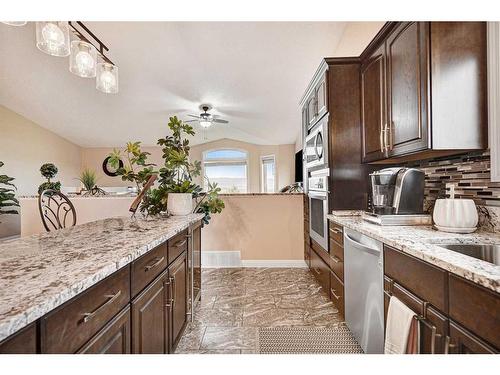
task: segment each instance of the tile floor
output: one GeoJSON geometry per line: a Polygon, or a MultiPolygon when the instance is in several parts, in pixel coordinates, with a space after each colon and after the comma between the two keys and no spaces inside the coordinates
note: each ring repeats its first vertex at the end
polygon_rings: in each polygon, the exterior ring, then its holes
{"type": "Polygon", "coordinates": [[[202,287],[201,302],[196,305],[194,322],[188,324],[176,350],[177,354],[247,354],[258,353],[257,335],[259,327],[291,326],[316,327],[325,327],[332,328],[341,324],[341,319],[336,308],[307,269],[303,268],[223,268],[221,269],[206,269],[202,271],[202,287]]]}

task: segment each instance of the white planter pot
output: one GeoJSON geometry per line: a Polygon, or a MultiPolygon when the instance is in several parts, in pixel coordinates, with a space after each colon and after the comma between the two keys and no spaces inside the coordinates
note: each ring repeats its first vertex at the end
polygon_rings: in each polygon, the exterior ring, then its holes
{"type": "Polygon", "coordinates": [[[167,208],[170,214],[177,216],[184,216],[192,213],[193,207],[193,201],[191,193],[168,193],[167,208]]]}

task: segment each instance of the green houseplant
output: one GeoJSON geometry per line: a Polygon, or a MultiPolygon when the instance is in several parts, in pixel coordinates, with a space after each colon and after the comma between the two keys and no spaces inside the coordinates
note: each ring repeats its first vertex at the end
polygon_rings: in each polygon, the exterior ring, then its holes
{"type": "Polygon", "coordinates": [[[104,190],[103,190],[96,185],[98,179],[95,171],[86,167],[81,173],[77,180],[81,182],[84,188],[85,195],[89,194],[94,195],[103,195],[105,194],[104,190]]]}
{"type": "MultiPolygon", "coordinates": [[[[0,215],[13,214],[18,214],[18,211],[14,208],[19,207],[19,201],[15,198],[15,194],[16,186],[11,182],[15,179],[6,175],[0,174],[0,215]]],[[[0,160],[0,168],[5,164],[0,160]]]]}
{"type": "Polygon", "coordinates": [[[58,173],[58,169],[53,163],[47,163],[42,165],[40,169],[41,175],[47,179],[47,181],[41,184],[38,188],[38,194],[41,194],[45,190],[50,189],[60,191],[61,187],[61,183],[59,181],[53,182],[50,180],[55,177],[58,173]]]}

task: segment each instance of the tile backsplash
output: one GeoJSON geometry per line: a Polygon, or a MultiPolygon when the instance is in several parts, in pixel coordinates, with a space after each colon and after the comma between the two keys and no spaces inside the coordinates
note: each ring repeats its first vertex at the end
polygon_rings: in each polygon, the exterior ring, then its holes
{"type": "Polygon", "coordinates": [[[500,182],[490,182],[490,151],[483,151],[448,157],[409,163],[406,166],[418,168],[425,172],[425,210],[430,213],[437,198],[449,197],[450,186],[454,186],[455,198],[464,198],[473,199],[478,207],[481,228],[493,231],[500,231],[500,182]]]}

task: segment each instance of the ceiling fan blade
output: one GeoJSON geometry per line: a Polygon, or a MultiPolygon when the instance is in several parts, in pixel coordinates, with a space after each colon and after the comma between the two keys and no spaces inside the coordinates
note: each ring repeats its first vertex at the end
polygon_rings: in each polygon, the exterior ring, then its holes
{"type": "Polygon", "coordinates": [[[229,123],[229,121],[221,119],[216,119],[218,118],[211,120],[216,123],[220,123],[225,124],[229,123]]]}
{"type": "Polygon", "coordinates": [[[196,119],[192,119],[194,120],[190,120],[182,121],[186,123],[191,122],[195,122],[199,121],[196,119]]]}
{"type": "Polygon", "coordinates": [[[193,117],[199,119],[200,117],[196,115],[188,114],[187,116],[193,117]]]}

